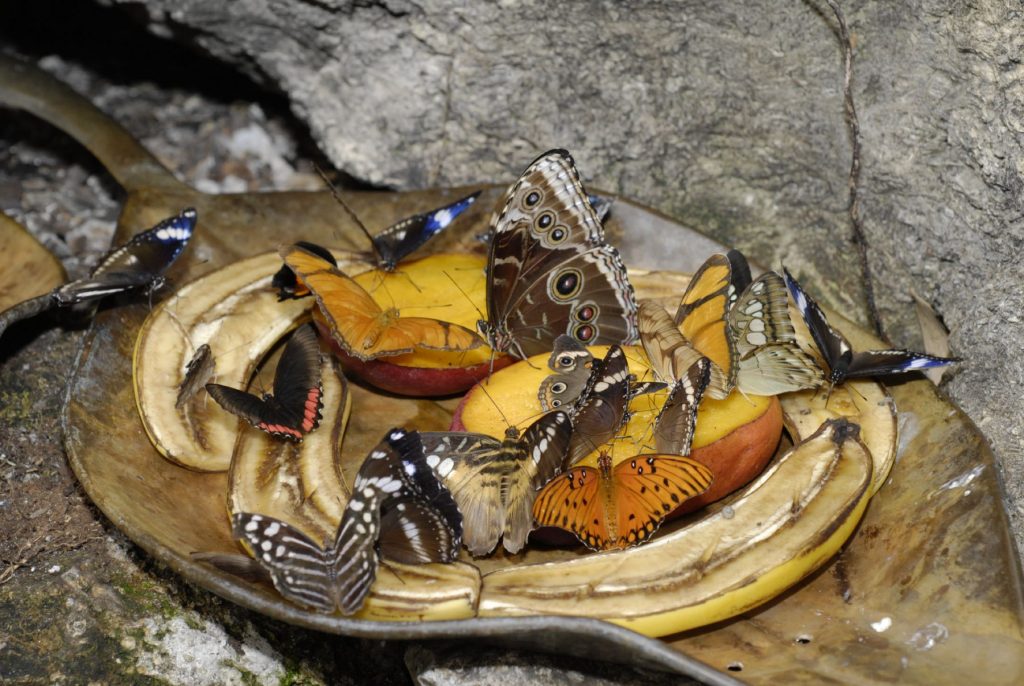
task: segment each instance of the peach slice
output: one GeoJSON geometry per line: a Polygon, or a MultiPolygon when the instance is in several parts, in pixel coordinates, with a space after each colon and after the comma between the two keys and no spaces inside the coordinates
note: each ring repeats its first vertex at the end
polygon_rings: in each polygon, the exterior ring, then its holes
{"type": "MultiPolygon", "coordinates": [[[[451,253],[434,255],[400,264],[393,273],[371,270],[352,277],[384,308],[397,308],[403,317],[427,317],[454,323],[474,331],[478,320],[484,316],[486,288],[485,272],[486,260],[483,256],[451,253]]],[[[362,361],[347,354],[334,342],[319,311],[315,309],[314,318],[322,334],[346,369],[365,382],[388,392],[412,396],[444,396],[462,392],[486,376],[493,366],[496,371],[514,361],[506,355],[496,355],[485,345],[466,351],[448,351],[421,349],[408,353],[362,361]]]]}
{"type": "MultiPolygon", "coordinates": [[[[699,407],[696,429],[690,456],[709,467],[715,475],[715,481],[707,492],[681,505],[673,514],[692,511],[721,498],[746,484],[761,472],[776,451],[783,427],[783,418],[780,404],[776,397],[747,396],[734,392],[724,399],[716,400],[706,396],[699,407]]],[[[534,422],[541,412],[537,392],[540,382],[551,372],[547,366],[547,355],[538,355],[503,369],[469,391],[454,413],[451,430],[472,431],[502,437],[508,422],[522,429],[534,422]]],[[[653,452],[652,426],[668,392],[662,391],[634,398],[630,408],[633,415],[618,439],[607,446],[615,463],[640,453],[653,452]]],[[[650,380],[652,375],[643,349],[638,346],[624,346],[631,373],[641,380],[650,380]]],[[[603,358],[608,346],[589,347],[594,357],[603,358]]],[[[583,459],[580,464],[596,466],[596,451],[583,459]]]]}

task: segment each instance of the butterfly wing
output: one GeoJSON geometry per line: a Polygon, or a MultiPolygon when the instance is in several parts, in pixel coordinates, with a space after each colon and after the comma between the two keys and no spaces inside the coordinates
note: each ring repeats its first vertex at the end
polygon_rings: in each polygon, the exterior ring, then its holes
{"type": "Polygon", "coordinates": [[[508,350],[521,357],[548,351],[557,335],[566,334],[585,344],[630,342],[636,338],[636,299],[617,251],[604,243],[603,227],[584,190],[571,156],[564,150],[552,150],[535,160],[506,194],[503,207],[492,223],[492,239],[489,251],[487,293],[488,321],[482,327],[497,350],[508,350]]]}
{"type": "Polygon", "coordinates": [[[254,426],[277,437],[293,440],[301,440],[301,433],[291,427],[279,427],[275,424],[269,423],[266,418],[271,412],[271,407],[268,402],[250,393],[219,384],[209,383],[204,387],[208,393],[221,407],[235,415],[244,419],[254,426]]]}
{"type": "Polygon", "coordinates": [[[193,398],[200,388],[204,387],[215,372],[215,362],[212,356],[211,347],[207,344],[203,344],[196,349],[186,367],[184,377],[180,385],[175,404],[176,409],[182,409],[189,400],[193,398]]]}
{"type": "Polygon", "coordinates": [[[655,444],[659,453],[666,454],[689,455],[696,423],[697,409],[710,380],[710,361],[706,358],[701,358],[676,381],[655,421],[654,430],[655,444]]]}
{"type": "Polygon", "coordinates": [[[613,547],[623,548],[639,544],[650,537],[662,523],[665,517],[683,502],[706,491],[713,481],[713,475],[705,466],[688,457],[665,455],[639,455],[619,463],[613,469],[617,524],[617,537],[613,547]]]}
{"type": "Polygon", "coordinates": [[[553,373],[544,379],[539,387],[538,398],[543,410],[548,411],[564,406],[571,406],[580,396],[587,384],[594,361],[593,355],[586,348],[570,336],[564,334],[556,337],[548,365],[553,373]]]}
{"type": "Polygon", "coordinates": [[[314,329],[307,325],[297,329],[288,342],[277,365],[273,384],[275,413],[274,421],[297,428],[303,433],[308,433],[317,427],[322,417],[321,412],[323,405],[321,375],[322,360],[318,339],[314,329]]]}
{"type": "MultiPolygon", "coordinates": [[[[703,355],[688,343],[665,310],[659,304],[646,300],[639,307],[639,322],[642,345],[656,376],[663,381],[673,382],[694,365],[703,355]]],[[[720,371],[718,377],[712,376],[712,387],[709,393],[713,397],[725,397],[726,393],[720,371]],[[717,379],[719,386],[714,386],[717,379]]]]}
{"type": "MultiPolygon", "coordinates": [[[[299,282],[295,274],[287,265],[283,265],[272,277],[271,286],[278,290],[278,296],[279,302],[288,299],[297,299],[310,295],[309,290],[299,282]]],[[[309,252],[321,257],[332,265],[337,267],[337,261],[329,250],[317,244],[305,241],[299,241],[294,244],[309,252]]]]}
{"type": "Polygon", "coordinates": [[[234,515],[232,521],[234,537],[245,542],[259,564],[269,573],[274,586],[283,597],[297,604],[324,612],[333,612],[337,604],[337,595],[331,570],[332,553],[318,545],[297,529],[282,521],[267,516],[242,512],[234,515]]]}
{"type": "Polygon", "coordinates": [[[394,502],[382,512],[378,548],[382,558],[404,564],[451,563],[457,558],[461,539],[461,516],[452,501],[451,507],[457,517],[453,519],[445,511],[417,497],[407,497],[394,502]]]}
{"type": "Polygon", "coordinates": [[[558,527],[573,532],[589,549],[602,550],[608,546],[610,536],[605,518],[600,491],[600,474],[596,468],[577,466],[554,478],[538,494],[533,505],[533,515],[538,525],[558,527]]]}
{"type": "Polygon", "coordinates": [[[904,350],[873,350],[853,353],[849,366],[846,372],[846,378],[859,378],[877,376],[887,376],[918,371],[925,369],[944,366],[960,361],[959,358],[947,358],[904,350]]]}
{"type": "Polygon", "coordinates": [[[484,555],[493,550],[500,538],[504,537],[503,546],[511,553],[517,552],[524,546],[532,524],[530,513],[537,488],[553,477],[562,464],[572,431],[572,425],[565,412],[554,412],[546,415],[529,427],[520,439],[513,429],[503,442],[482,434],[450,432],[422,432],[421,436],[428,464],[445,482],[463,515],[465,545],[473,555],[484,555]]]}
{"type": "Polygon", "coordinates": [[[568,465],[572,465],[613,438],[625,422],[630,382],[628,364],[624,353],[619,346],[613,345],[599,365],[594,365],[586,386],[572,409],[573,432],[566,459],[568,465]]]}
{"type": "Polygon", "coordinates": [[[404,219],[389,227],[373,238],[374,249],[378,256],[378,267],[387,271],[393,271],[399,262],[449,226],[455,219],[472,205],[481,192],[477,192],[442,207],[404,219]]]}
{"type": "Polygon", "coordinates": [[[830,382],[837,385],[846,379],[846,369],[852,357],[853,351],[847,339],[830,325],[824,313],[814,299],[806,292],[795,278],[784,268],[784,279],[796,306],[808,328],[818,350],[828,367],[830,382]]]}
{"type": "Polygon", "coordinates": [[[757,395],[776,395],[781,393],[819,386],[823,382],[820,368],[809,355],[803,352],[795,342],[795,332],[789,317],[787,288],[781,276],[769,271],[757,279],[745,290],[729,313],[729,327],[739,358],[735,384],[742,392],[757,395]]]}
{"type": "Polygon", "coordinates": [[[197,212],[192,208],[187,208],[178,215],[164,220],[152,228],[136,235],[125,244],[111,251],[97,264],[90,277],[68,283],[54,291],[54,297],[60,306],[67,306],[124,292],[152,284],[169,268],[185,248],[193,233],[197,219],[197,212]]]}
{"type": "Polygon", "coordinates": [[[505,449],[501,441],[482,434],[455,432],[420,432],[427,463],[444,482],[454,498],[463,516],[464,525],[463,538],[467,549],[475,556],[485,555],[494,549],[504,530],[505,512],[501,489],[502,480],[519,468],[518,454],[505,449]]]}
{"type": "Polygon", "coordinates": [[[729,309],[737,294],[732,278],[732,263],[728,255],[712,255],[701,267],[690,281],[674,318],[675,322],[690,345],[710,360],[718,370],[712,383],[715,397],[720,393],[730,391],[734,383],[737,359],[736,351],[729,334],[728,323],[729,309]]]}

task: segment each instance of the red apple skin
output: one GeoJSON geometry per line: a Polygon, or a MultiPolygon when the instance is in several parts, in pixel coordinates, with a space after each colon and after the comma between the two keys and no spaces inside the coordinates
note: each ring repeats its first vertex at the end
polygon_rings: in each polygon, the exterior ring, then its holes
{"type": "MultiPolygon", "coordinates": [[[[327,325],[318,317],[314,316],[314,320],[322,339],[326,341],[333,354],[341,361],[344,370],[374,387],[397,395],[423,397],[447,396],[463,392],[487,376],[492,368],[489,362],[462,367],[441,368],[409,367],[391,363],[384,358],[364,361],[345,353],[333,338],[327,325]]],[[[515,361],[510,356],[502,355],[494,358],[493,369],[497,371],[515,361]]]]}
{"type": "Polygon", "coordinates": [[[758,418],[736,429],[714,442],[693,450],[689,456],[709,468],[715,476],[712,486],[704,493],[683,503],[669,515],[669,519],[691,512],[720,499],[744,486],[760,474],[774,455],[780,441],[783,427],[783,415],[778,397],[773,397],[768,409],[758,418]]]}

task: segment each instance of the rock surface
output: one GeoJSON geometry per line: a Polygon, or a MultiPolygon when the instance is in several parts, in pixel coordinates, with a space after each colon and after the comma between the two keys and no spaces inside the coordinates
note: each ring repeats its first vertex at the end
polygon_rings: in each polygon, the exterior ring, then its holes
{"type": "MultiPolygon", "coordinates": [[[[733,4],[648,0],[625,9],[616,3],[461,3],[445,0],[368,2],[269,0],[211,3],[200,0],[144,0],[149,28],[160,35],[178,35],[289,96],[293,108],[337,167],[367,182],[404,188],[512,178],[536,153],[556,145],[572,150],[586,178],[597,187],[638,198],[775,267],[783,260],[824,301],[867,324],[864,290],[847,208],[851,145],[843,114],[842,53],[832,12],[821,0],[733,4]]],[[[895,5],[878,0],[846,5],[855,53],[853,92],[862,129],[861,207],[874,290],[885,332],[897,346],[922,346],[911,294],[915,292],[942,314],[951,332],[952,352],[964,357],[947,391],[980,424],[1003,462],[1017,544],[1024,543],[1024,406],[1017,397],[1024,378],[1024,303],[1022,249],[1024,241],[1024,84],[1019,57],[1024,47],[1024,13],[1012,3],[984,0],[967,4],[920,0],[895,5]]],[[[105,3],[139,5],[139,0],[100,0],[105,3]]]]}

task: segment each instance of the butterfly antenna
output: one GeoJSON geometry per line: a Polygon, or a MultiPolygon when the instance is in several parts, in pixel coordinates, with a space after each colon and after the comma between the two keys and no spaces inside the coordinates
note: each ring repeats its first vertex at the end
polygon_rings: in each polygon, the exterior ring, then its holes
{"type": "Polygon", "coordinates": [[[335,200],[343,209],[349,217],[370,241],[371,247],[375,254],[377,253],[376,245],[374,242],[374,238],[356,214],[345,201],[340,192],[327,176],[325,172],[319,165],[315,165],[316,170],[330,191],[335,200]]]}
{"type": "Polygon", "coordinates": [[[406,585],[405,580],[397,572],[387,560],[379,555],[379,550],[378,553],[378,560],[379,566],[385,569],[391,573],[398,581],[404,585],[406,585]]]}
{"type": "Polygon", "coordinates": [[[481,385],[480,387],[482,391],[492,404],[495,408],[505,424],[507,428],[513,428],[514,426],[507,418],[507,417],[493,398],[486,389],[485,385],[481,385]]]}

